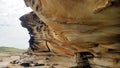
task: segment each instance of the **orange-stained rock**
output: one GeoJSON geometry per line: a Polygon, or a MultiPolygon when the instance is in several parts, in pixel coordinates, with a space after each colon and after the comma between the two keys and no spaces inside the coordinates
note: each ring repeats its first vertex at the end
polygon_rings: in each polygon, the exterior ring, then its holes
{"type": "MultiPolygon", "coordinates": [[[[120,67],[119,63],[120,65],[120,0],[25,0],[26,5],[32,8],[34,12],[48,27],[47,27],[50,32],[47,36],[46,39],[49,50],[58,54],[66,56],[75,56],[73,55],[77,52],[89,52],[94,55],[94,59],[90,60],[91,67],[93,65],[93,68],[99,68],[95,66],[94,67],[95,64],[99,66],[115,68],[119,68],[120,67]]],[[[39,35],[41,34],[39,33],[35,33],[39,35]]],[[[39,51],[40,49],[38,48],[37,50],[39,51]]]]}

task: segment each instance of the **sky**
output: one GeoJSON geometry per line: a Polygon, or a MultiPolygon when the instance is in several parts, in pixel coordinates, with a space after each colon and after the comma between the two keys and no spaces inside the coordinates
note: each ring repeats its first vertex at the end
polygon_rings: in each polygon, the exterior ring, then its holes
{"type": "Polygon", "coordinates": [[[22,27],[20,23],[21,23],[19,20],[20,17],[25,14],[30,12],[31,10],[30,8],[25,6],[25,4],[23,0],[0,0],[0,46],[15,47],[15,48],[26,49],[29,47],[29,43],[28,42],[30,37],[29,36],[27,29],[22,27]]]}

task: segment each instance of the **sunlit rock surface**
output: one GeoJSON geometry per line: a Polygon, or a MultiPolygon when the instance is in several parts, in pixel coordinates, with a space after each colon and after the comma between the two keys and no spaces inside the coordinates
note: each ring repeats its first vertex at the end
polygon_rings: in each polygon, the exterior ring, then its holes
{"type": "MultiPolygon", "coordinates": [[[[23,23],[22,22],[22,26],[27,28],[30,33],[31,38],[29,42],[30,42],[30,49],[34,52],[49,51],[55,54],[64,56],[68,56],[72,57],[76,55],[76,53],[79,53],[78,58],[84,58],[83,56],[84,54],[87,60],[85,63],[86,64],[79,65],[83,62],[78,63],[77,65],[82,68],[86,68],[87,63],[89,63],[90,67],[95,68],[104,68],[108,67],[113,68],[120,68],[120,20],[120,0],[25,0],[25,4],[33,9],[33,12],[22,17],[20,19],[23,23]],[[92,57],[87,56],[89,53],[93,55],[92,57]],[[33,16],[36,15],[35,17],[33,16]]],[[[77,61],[82,61],[85,59],[77,59],[77,61]]]]}
{"type": "MultiPolygon", "coordinates": [[[[46,24],[39,19],[34,12],[30,12],[30,13],[24,15],[20,18],[21,22],[21,25],[26,28],[28,29],[30,35],[30,39],[29,41],[30,47],[26,54],[31,55],[28,57],[23,56],[25,55],[21,56],[25,58],[23,58],[18,60],[20,63],[25,64],[27,60],[28,61],[30,61],[26,63],[31,64],[30,62],[32,61],[33,62],[41,65],[43,65],[39,67],[51,67],[51,65],[55,66],[56,67],[57,65],[57,68],[59,67],[60,68],[72,67],[76,65],[76,63],[74,62],[76,62],[74,57],[71,57],[63,56],[53,51],[49,45],[47,45],[51,43],[55,45],[59,44],[59,42],[58,42],[53,38],[52,33],[46,24]]],[[[64,51],[63,52],[64,54],[64,51]]],[[[14,64],[14,61],[13,62],[14,64]]],[[[19,64],[18,65],[19,67],[19,64]]]]}

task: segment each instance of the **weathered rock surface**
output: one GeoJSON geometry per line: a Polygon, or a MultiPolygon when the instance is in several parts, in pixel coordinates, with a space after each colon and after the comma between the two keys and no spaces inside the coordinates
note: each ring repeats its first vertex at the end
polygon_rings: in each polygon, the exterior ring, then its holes
{"type": "Polygon", "coordinates": [[[30,43],[30,49],[28,50],[31,50],[35,52],[39,52],[44,51],[49,52],[49,49],[47,43],[47,38],[46,40],[47,36],[50,36],[48,26],[44,23],[41,21],[40,20],[36,15],[34,12],[32,12],[30,13],[25,15],[20,18],[21,22],[22,21],[21,25],[26,28],[28,29],[30,36],[29,45],[30,43]]]}
{"type": "MultiPolygon", "coordinates": [[[[29,14],[27,14],[20,18],[22,22],[22,26],[27,28],[30,33],[31,38],[29,42],[30,42],[30,50],[31,50],[36,53],[43,52],[51,52],[58,55],[74,57],[75,53],[79,53],[79,54],[78,58],[82,58],[84,59],[77,59],[77,61],[82,61],[85,63],[89,63],[90,67],[95,68],[107,68],[105,67],[112,68],[120,68],[120,20],[120,0],[25,0],[26,5],[32,8],[33,12],[29,14]],[[89,53],[94,56],[91,57],[87,56],[89,53]],[[83,61],[85,60],[86,62],[83,61]]],[[[85,64],[81,65],[82,62],[78,62],[78,64],[79,68],[85,68],[85,64]]]]}

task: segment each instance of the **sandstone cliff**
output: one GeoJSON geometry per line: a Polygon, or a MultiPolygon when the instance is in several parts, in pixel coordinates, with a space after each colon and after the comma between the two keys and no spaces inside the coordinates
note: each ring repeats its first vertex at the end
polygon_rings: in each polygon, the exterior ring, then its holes
{"type": "Polygon", "coordinates": [[[30,33],[31,38],[29,42],[30,42],[30,49],[34,52],[51,52],[58,55],[67,56],[73,57],[74,56],[78,57],[77,61],[78,65],[78,68],[91,68],[89,67],[96,68],[107,68],[105,67],[112,68],[120,68],[120,20],[120,0],[25,0],[25,4],[33,9],[33,13],[27,14],[20,18],[22,22],[22,26],[27,28],[30,33]],[[81,58],[86,58],[86,62],[82,61],[85,59],[80,59],[81,58]]]}

